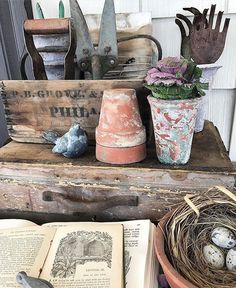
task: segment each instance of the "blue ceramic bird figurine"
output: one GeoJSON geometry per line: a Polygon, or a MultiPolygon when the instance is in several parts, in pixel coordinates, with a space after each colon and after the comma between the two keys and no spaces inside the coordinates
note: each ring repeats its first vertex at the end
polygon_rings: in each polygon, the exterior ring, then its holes
{"type": "Polygon", "coordinates": [[[69,158],[73,158],[78,157],[84,153],[87,149],[88,145],[88,141],[87,132],[81,127],[80,127],[79,123],[73,123],[68,132],[66,133],[61,137],[60,136],[57,132],[51,131],[47,131],[43,133],[43,138],[50,142],[55,144],[54,148],[52,150],[53,153],[57,153],[69,158]]]}
{"type": "Polygon", "coordinates": [[[52,283],[51,285],[48,281],[41,279],[28,276],[27,275],[25,272],[19,272],[16,277],[16,279],[17,283],[22,285],[22,287],[27,288],[53,288],[52,283]]]}

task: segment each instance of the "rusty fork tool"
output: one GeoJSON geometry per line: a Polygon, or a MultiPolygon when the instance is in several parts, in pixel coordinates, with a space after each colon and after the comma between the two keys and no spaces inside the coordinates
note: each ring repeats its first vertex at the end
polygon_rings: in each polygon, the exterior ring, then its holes
{"type": "MultiPolygon", "coordinates": [[[[33,35],[39,35],[62,34],[69,34],[69,46],[68,50],[64,59],[64,79],[74,79],[74,73],[75,75],[74,66],[74,57],[76,48],[76,44],[74,34],[74,32],[72,28],[70,19],[38,19],[34,20],[26,20],[24,23],[24,31],[25,41],[28,52],[32,59],[34,75],[36,80],[47,80],[47,76],[45,70],[44,63],[42,57],[37,49],[36,49],[33,38],[33,35]]],[[[25,58],[22,65],[24,66],[25,58]]],[[[22,73],[24,75],[26,74],[22,73]]]]}
{"type": "Polygon", "coordinates": [[[158,51],[158,59],[161,59],[162,55],[162,51],[160,43],[156,39],[150,35],[136,35],[128,37],[117,39],[116,28],[116,20],[115,9],[113,0],[105,0],[101,21],[99,40],[99,44],[93,44],[90,36],[88,27],[86,21],[78,3],[77,0],[70,0],[70,5],[72,21],[76,33],[77,43],[76,55],[78,67],[84,72],[88,72],[92,75],[92,79],[102,79],[105,74],[110,70],[114,68],[118,65],[118,43],[134,39],[141,38],[145,38],[150,40],[154,42],[157,47],[158,51]]]}
{"type": "Polygon", "coordinates": [[[225,44],[226,37],[230,20],[229,18],[225,18],[224,26],[221,32],[220,29],[223,13],[222,11],[219,11],[217,16],[216,21],[215,27],[213,27],[214,17],[216,5],[212,5],[210,12],[209,19],[207,22],[206,14],[203,13],[201,18],[198,23],[193,24],[192,30],[190,34],[190,44],[192,53],[192,57],[194,61],[200,64],[213,63],[217,61],[221,55],[223,51],[225,44]]]}
{"type": "Polygon", "coordinates": [[[181,14],[176,14],[176,18],[175,23],[179,26],[181,34],[181,55],[188,59],[192,59],[198,64],[208,64],[216,62],[222,54],[225,44],[226,37],[230,20],[230,19],[226,17],[224,25],[222,32],[220,29],[223,12],[219,10],[217,17],[215,27],[213,28],[214,17],[216,5],[211,5],[209,20],[207,18],[207,14],[209,9],[204,9],[202,13],[195,7],[185,8],[182,9],[188,11],[194,15],[193,22],[192,22],[185,16],[181,14]],[[189,32],[190,33],[186,33],[184,26],[181,20],[187,25],[189,32]]]}

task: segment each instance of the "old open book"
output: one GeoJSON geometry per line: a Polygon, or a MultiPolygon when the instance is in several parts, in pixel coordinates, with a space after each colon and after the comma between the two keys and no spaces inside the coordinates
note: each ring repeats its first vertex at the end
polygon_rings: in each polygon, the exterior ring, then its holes
{"type": "Polygon", "coordinates": [[[42,278],[50,282],[56,288],[64,288],[68,287],[73,288],[124,288],[154,288],[158,287],[157,278],[158,266],[156,262],[153,245],[154,239],[154,230],[155,226],[148,220],[139,220],[114,223],[73,222],[49,223],[39,226],[32,222],[25,220],[0,220],[0,288],[11,287],[11,288],[20,287],[16,282],[16,276],[18,272],[25,271],[29,276],[42,278]]]}

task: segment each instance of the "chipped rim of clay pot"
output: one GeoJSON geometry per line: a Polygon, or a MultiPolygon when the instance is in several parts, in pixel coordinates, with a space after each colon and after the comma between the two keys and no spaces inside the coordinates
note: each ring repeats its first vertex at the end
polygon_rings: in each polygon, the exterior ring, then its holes
{"type": "Polygon", "coordinates": [[[180,273],[176,270],[174,268],[168,259],[165,252],[165,240],[163,231],[164,231],[166,223],[167,223],[173,212],[174,211],[171,211],[165,215],[160,221],[156,229],[155,241],[154,244],[156,255],[160,264],[161,265],[167,280],[171,288],[198,288],[198,287],[194,285],[179,274],[180,273]]]}
{"type": "Polygon", "coordinates": [[[123,147],[108,147],[100,145],[97,142],[96,147],[96,159],[102,162],[112,164],[130,164],[142,161],[146,158],[146,143],[137,146],[129,147],[121,148],[123,147]]]}
{"type": "Polygon", "coordinates": [[[137,98],[135,89],[125,88],[120,88],[116,89],[110,89],[104,90],[100,116],[99,123],[96,129],[96,142],[102,146],[111,147],[121,147],[119,148],[139,146],[146,142],[146,130],[142,122],[139,110],[137,98]],[[117,111],[120,109],[122,111],[117,111]]]}

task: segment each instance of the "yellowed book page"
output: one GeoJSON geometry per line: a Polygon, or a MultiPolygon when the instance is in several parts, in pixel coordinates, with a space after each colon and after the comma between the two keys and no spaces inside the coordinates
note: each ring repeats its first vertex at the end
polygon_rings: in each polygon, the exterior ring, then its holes
{"type": "Polygon", "coordinates": [[[32,227],[10,229],[8,230],[0,230],[0,273],[1,271],[0,280],[0,288],[10,288],[21,287],[16,282],[16,276],[19,271],[24,271],[30,276],[38,277],[39,272],[43,265],[47,255],[50,248],[50,244],[54,236],[56,229],[38,226],[32,227]]]}
{"type": "Polygon", "coordinates": [[[155,253],[154,244],[154,238],[156,226],[155,225],[151,223],[150,227],[149,242],[148,254],[147,259],[148,259],[145,272],[145,282],[144,287],[147,288],[151,287],[152,288],[158,288],[158,282],[159,268],[159,264],[155,253]]]}
{"type": "Polygon", "coordinates": [[[21,219],[0,219],[0,230],[3,229],[19,228],[22,227],[36,226],[38,225],[33,222],[27,220],[21,219]]]}
{"type": "Polygon", "coordinates": [[[41,275],[40,277],[51,282],[54,288],[123,288],[123,226],[119,224],[109,225],[104,225],[93,223],[78,223],[77,225],[58,228],[55,236],[48,256],[41,275]]]}
{"type": "MultiPolygon", "coordinates": [[[[131,221],[115,222],[124,225],[124,247],[125,255],[124,259],[125,275],[125,288],[149,288],[150,283],[151,279],[151,275],[148,275],[148,272],[151,266],[152,255],[150,255],[151,251],[149,251],[151,245],[152,247],[153,236],[150,230],[152,229],[152,223],[148,220],[135,220],[131,221]]],[[[65,227],[73,225],[78,225],[81,223],[71,222],[53,222],[51,223],[44,224],[45,226],[54,227],[65,227]]],[[[116,225],[113,223],[96,223],[102,225],[116,225]]]]}
{"type": "Polygon", "coordinates": [[[148,249],[149,239],[149,234],[150,220],[137,220],[135,221],[127,221],[121,222],[124,226],[124,235],[125,257],[125,276],[126,288],[149,288],[144,286],[145,276],[145,268],[147,264],[148,249]]]}

